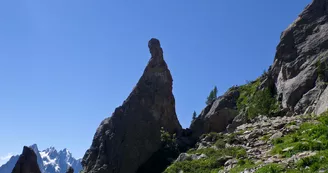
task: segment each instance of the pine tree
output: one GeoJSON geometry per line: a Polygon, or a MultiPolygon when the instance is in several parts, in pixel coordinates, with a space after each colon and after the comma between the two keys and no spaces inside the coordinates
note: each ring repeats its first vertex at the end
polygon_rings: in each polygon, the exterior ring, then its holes
{"type": "Polygon", "coordinates": [[[211,104],[214,99],[214,91],[212,90],[207,98],[206,104],[208,105],[211,104]]]}
{"type": "Polygon", "coordinates": [[[192,120],[195,120],[197,116],[196,112],[194,111],[192,116],[192,120]]]}
{"type": "Polygon", "coordinates": [[[213,90],[214,99],[218,98],[217,97],[217,93],[218,91],[216,85],[213,90]]]}
{"type": "Polygon", "coordinates": [[[218,91],[216,85],[213,90],[212,90],[207,98],[206,103],[208,105],[212,103],[213,101],[217,99],[217,93],[218,91]]]}

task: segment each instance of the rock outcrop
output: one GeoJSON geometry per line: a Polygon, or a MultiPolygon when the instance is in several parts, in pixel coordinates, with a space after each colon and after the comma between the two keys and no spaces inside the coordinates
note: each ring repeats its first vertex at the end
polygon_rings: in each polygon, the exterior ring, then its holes
{"type": "Polygon", "coordinates": [[[69,167],[66,173],[74,173],[74,169],[71,167],[69,167]]]}
{"type": "Polygon", "coordinates": [[[327,107],[327,96],[324,91],[327,88],[325,83],[328,81],[327,61],[328,55],[328,0],[313,0],[299,16],[281,35],[281,41],[277,47],[277,51],[274,62],[270,70],[272,76],[275,81],[276,90],[281,99],[283,108],[287,108],[291,112],[299,114],[300,113],[312,113],[321,114],[327,107]]]}
{"type": "Polygon", "coordinates": [[[13,170],[12,169],[12,173],[41,173],[41,172],[38,165],[37,161],[37,157],[35,153],[32,148],[31,148],[24,146],[23,151],[18,160],[13,170]]]}
{"type": "Polygon", "coordinates": [[[116,108],[111,117],[103,120],[96,132],[90,149],[85,154],[82,163],[84,173],[132,173],[137,171],[139,167],[147,161],[154,153],[160,149],[161,145],[161,135],[160,131],[162,127],[169,133],[178,133],[182,129],[177,118],[175,108],[175,100],[172,91],[172,86],[173,80],[166,63],[163,58],[163,52],[159,40],[153,38],[149,41],[148,45],[151,54],[151,58],[141,77],[132,92],[120,107],[116,108]]]}
{"type": "MultiPolygon", "coordinates": [[[[280,111],[275,113],[280,116],[285,115],[312,113],[320,114],[328,109],[328,89],[327,85],[328,79],[328,0],[313,0],[298,17],[281,35],[281,40],[277,47],[277,51],[275,57],[273,65],[269,68],[268,72],[263,75],[258,79],[261,83],[258,90],[262,90],[267,88],[273,93],[275,98],[280,105],[280,111]]],[[[239,96],[238,90],[232,89],[222,96],[218,98],[215,102],[207,106],[196,120],[192,123],[191,128],[194,136],[198,137],[202,134],[210,132],[222,132],[229,123],[227,130],[231,132],[238,126],[247,122],[245,110],[241,110],[237,111],[236,106],[236,102],[239,96]],[[231,117],[235,119],[231,123],[231,117]]],[[[254,117],[258,115],[251,115],[254,117]]]]}
{"type": "Polygon", "coordinates": [[[221,132],[226,130],[226,128],[238,114],[237,105],[237,100],[239,96],[239,94],[238,87],[232,87],[222,96],[221,96],[217,99],[211,104],[206,107],[201,113],[192,123],[190,127],[192,131],[193,135],[194,138],[198,138],[200,135],[205,134],[211,132],[221,132]]]}

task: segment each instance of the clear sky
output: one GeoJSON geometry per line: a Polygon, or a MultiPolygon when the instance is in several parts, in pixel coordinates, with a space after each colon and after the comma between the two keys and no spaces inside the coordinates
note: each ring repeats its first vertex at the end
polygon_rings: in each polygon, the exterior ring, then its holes
{"type": "Polygon", "coordinates": [[[65,0],[48,1],[44,0],[5,0],[0,2],[0,136],[0,164],[4,162],[8,153],[17,154],[21,152],[23,145],[37,144],[41,150],[54,145],[58,149],[68,148],[76,158],[82,157],[90,145],[96,129],[104,118],[109,117],[116,107],[120,106],[131,91],[141,75],[150,57],[147,45],[149,39],[155,37],[160,40],[164,51],[164,57],[171,71],[174,81],[174,92],[178,117],[183,127],[188,127],[194,110],[198,113],[204,108],[206,98],[212,88],[217,85],[220,94],[226,91],[230,86],[244,84],[246,80],[254,80],[272,63],[281,32],[291,23],[311,0],[249,0],[223,1],[219,0],[201,1],[192,0],[186,1],[151,1],[65,0]]]}

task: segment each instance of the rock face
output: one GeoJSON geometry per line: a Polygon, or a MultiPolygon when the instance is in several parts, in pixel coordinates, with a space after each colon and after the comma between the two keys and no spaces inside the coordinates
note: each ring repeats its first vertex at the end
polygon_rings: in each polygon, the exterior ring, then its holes
{"type": "Polygon", "coordinates": [[[24,146],[24,147],[23,151],[18,160],[12,172],[13,173],[41,173],[41,172],[38,165],[37,161],[37,157],[32,148],[31,148],[24,146]]]}
{"type": "Polygon", "coordinates": [[[74,169],[71,167],[69,167],[66,173],[74,173],[74,169]]]}
{"type": "Polygon", "coordinates": [[[161,126],[170,133],[177,133],[181,130],[181,126],[178,121],[175,110],[175,100],[172,91],[172,77],[166,63],[163,58],[163,51],[158,40],[153,38],[149,41],[148,45],[151,54],[151,58],[141,77],[131,93],[121,106],[116,109],[110,118],[103,120],[96,132],[90,149],[86,153],[82,162],[84,172],[91,173],[130,173],[135,172],[144,163],[161,147],[160,132],[161,126]]]}
{"type": "Polygon", "coordinates": [[[277,47],[277,50],[274,63],[270,69],[272,76],[275,81],[276,90],[281,99],[283,108],[286,108],[295,113],[314,113],[318,114],[327,109],[327,94],[323,94],[328,80],[327,62],[328,54],[328,0],[313,0],[299,16],[281,35],[281,41],[277,47]]]}
{"type": "Polygon", "coordinates": [[[226,128],[238,114],[237,105],[237,100],[239,96],[239,92],[237,87],[233,87],[228,90],[224,95],[220,97],[211,104],[206,107],[201,113],[192,123],[190,127],[192,131],[193,135],[194,138],[198,138],[200,135],[205,134],[211,132],[221,132],[225,130],[226,128]]]}

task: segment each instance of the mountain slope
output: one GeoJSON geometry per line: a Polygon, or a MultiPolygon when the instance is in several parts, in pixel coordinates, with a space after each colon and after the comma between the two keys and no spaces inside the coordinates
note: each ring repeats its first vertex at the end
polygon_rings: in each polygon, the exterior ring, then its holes
{"type": "MultiPolygon", "coordinates": [[[[36,144],[34,144],[29,147],[35,152],[37,158],[37,162],[42,173],[65,173],[70,165],[76,172],[78,172],[82,169],[81,160],[76,160],[76,159],[72,157],[72,155],[67,149],[61,150],[58,153],[56,149],[52,147],[42,151],[39,151],[39,150],[36,144]]],[[[5,164],[0,167],[0,173],[10,173],[18,160],[19,156],[18,155],[10,158],[10,160],[5,164]]]]}

